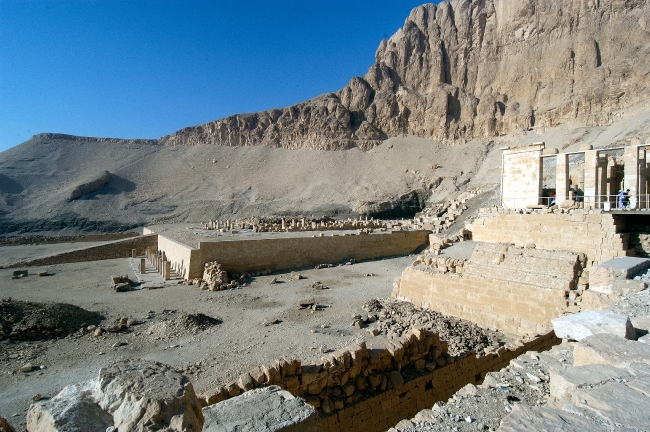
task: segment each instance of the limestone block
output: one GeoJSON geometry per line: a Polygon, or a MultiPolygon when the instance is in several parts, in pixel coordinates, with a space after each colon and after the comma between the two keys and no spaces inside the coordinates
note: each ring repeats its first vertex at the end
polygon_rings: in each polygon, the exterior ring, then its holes
{"type": "Polygon", "coordinates": [[[321,432],[321,428],[318,415],[314,407],[308,404],[303,399],[295,397],[288,392],[275,385],[263,388],[249,391],[239,396],[202,409],[205,420],[203,432],[235,432],[239,431],[260,432],[276,431],[289,432],[321,432]]]}
{"type": "Polygon", "coordinates": [[[573,401],[573,397],[578,388],[590,385],[594,386],[599,385],[611,380],[618,379],[630,379],[631,377],[626,371],[609,365],[595,364],[576,367],[560,368],[550,371],[550,396],[549,403],[556,408],[560,408],[573,401]]]}
{"type": "Polygon", "coordinates": [[[497,431],[502,432],[541,431],[556,431],[573,432],[596,431],[604,431],[609,429],[602,428],[582,417],[552,408],[542,407],[532,407],[520,404],[516,404],[509,415],[503,418],[497,431]]]}
{"type": "Polygon", "coordinates": [[[574,359],[574,366],[579,366],[593,364],[600,364],[611,365],[620,368],[624,368],[633,363],[642,363],[650,365],[650,345],[639,342],[626,339],[609,334],[597,334],[595,335],[586,337],[575,345],[573,353],[574,359]]]}
{"type": "Polygon", "coordinates": [[[591,310],[554,319],[552,321],[553,326],[556,336],[563,339],[581,340],[588,336],[601,333],[607,333],[632,340],[636,340],[636,332],[627,316],[605,311],[597,311],[591,310]]]}
{"type": "Polygon", "coordinates": [[[192,385],[185,376],[160,363],[134,359],[118,361],[110,366],[101,369],[97,381],[97,388],[94,392],[93,397],[101,407],[112,415],[115,428],[119,430],[134,430],[146,424],[159,425],[177,423],[175,430],[193,429],[198,431],[203,423],[202,407],[195,393],[192,385]]]}
{"type": "Polygon", "coordinates": [[[606,261],[592,268],[589,275],[589,279],[590,289],[607,294],[626,291],[631,292],[637,292],[645,288],[644,283],[634,282],[620,283],[632,277],[636,274],[650,268],[650,259],[630,257],[621,257],[606,261]]]}
{"type": "Polygon", "coordinates": [[[26,426],[30,432],[53,432],[57,431],[76,432],[105,432],[108,427],[113,426],[112,416],[101,408],[92,398],[92,394],[97,382],[93,380],[85,383],[69,385],[51,399],[31,405],[27,413],[26,426]]]}
{"type": "Polygon", "coordinates": [[[165,428],[172,431],[193,430],[200,430],[203,424],[202,405],[186,377],[163,364],[139,359],[141,360],[123,360],[101,369],[98,378],[85,383],[68,386],[51,399],[37,402],[30,407],[27,417],[27,429],[32,432],[59,431],[104,431],[111,426],[118,430],[155,430],[165,428]]]}
{"type": "Polygon", "coordinates": [[[639,430],[639,427],[646,428],[650,423],[650,410],[647,409],[650,405],[650,399],[643,393],[632,388],[634,381],[631,381],[632,386],[616,382],[609,382],[601,386],[590,388],[582,388],[577,390],[574,396],[574,404],[579,407],[596,415],[604,419],[620,428],[630,428],[630,430],[639,430]]]}

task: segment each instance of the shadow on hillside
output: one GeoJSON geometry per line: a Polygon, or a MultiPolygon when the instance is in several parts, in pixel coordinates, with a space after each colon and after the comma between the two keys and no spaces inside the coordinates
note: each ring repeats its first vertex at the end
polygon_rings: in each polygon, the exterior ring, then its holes
{"type": "Polygon", "coordinates": [[[133,182],[117,175],[112,174],[109,182],[104,186],[97,190],[77,198],[78,201],[89,200],[95,200],[104,195],[118,195],[125,192],[133,192],[136,188],[136,184],[133,182]]]}
{"type": "Polygon", "coordinates": [[[10,194],[20,194],[25,188],[19,183],[15,181],[9,177],[3,174],[0,174],[0,192],[10,194]]]}

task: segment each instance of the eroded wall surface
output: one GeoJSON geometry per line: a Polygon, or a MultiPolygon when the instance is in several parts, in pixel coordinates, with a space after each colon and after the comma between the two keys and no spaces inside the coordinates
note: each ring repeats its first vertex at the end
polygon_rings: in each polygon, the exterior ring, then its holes
{"type": "Polygon", "coordinates": [[[617,227],[613,215],[605,213],[599,210],[575,210],[563,213],[558,212],[523,214],[519,212],[493,208],[480,210],[479,217],[466,228],[472,232],[472,239],[481,242],[500,243],[510,243],[521,246],[532,243],[539,249],[556,250],[564,250],[585,253],[588,266],[619,257],[627,256],[627,235],[623,233],[617,233],[617,227]]]}
{"type": "Polygon", "coordinates": [[[510,244],[478,244],[471,257],[453,272],[426,267],[407,268],[395,283],[392,297],[411,302],[416,305],[468,320],[478,324],[521,335],[532,335],[548,333],[552,328],[551,320],[564,314],[568,308],[567,298],[570,291],[576,288],[582,274],[582,266],[578,254],[564,251],[550,251],[516,247],[510,244]]]}

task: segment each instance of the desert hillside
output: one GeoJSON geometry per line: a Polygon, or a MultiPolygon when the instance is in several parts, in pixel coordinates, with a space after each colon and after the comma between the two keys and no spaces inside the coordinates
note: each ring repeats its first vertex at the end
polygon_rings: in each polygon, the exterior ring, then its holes
{"type": "Polygon", "coordinates": [[[0,235],[24,232],[116,231],[156,222],[198,221],[235,215],[290,214],[368,215],[380,217],[410,216],[427,202],[439,202],[470,187],[479,187],[491,194],[499,184],[500,146],[546,141],[547,146],[570,150],[584,144],[607,146],[650,137],[650,115],[647,111],[650,38],[650,5],[647,1],[549,0],[526,1],[492,0],[476,1],[456,0],[438,5],[423,5],[413,10],[403,26],[389,40],[380,42],[375,63],[364,77],[354,77],[345,88],[287,108],[233,116],[203,125],[186,128],[157,140],[128,140],[78,137],[51,133],[38,134],[23,144],[0,153],[0,235]]]}

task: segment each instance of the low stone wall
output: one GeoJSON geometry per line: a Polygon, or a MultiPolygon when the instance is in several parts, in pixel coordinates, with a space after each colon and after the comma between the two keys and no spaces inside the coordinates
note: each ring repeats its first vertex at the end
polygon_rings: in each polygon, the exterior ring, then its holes
{"type": "Polygon", "coordinates": [[[324,431],[344,431],[353,430],[384,431],[398,422],[413,415],[422,409],[430,407],[437,401],[444,400],[468,383],[480,383],[487,372],[503,368],[513,358],[528,350],[544,350],[559,342],[553,332],[510,347],[501,347],[497,352],[478,357],[472,354],[462,357],[452,357],[446,354],[447,343],[439,340],[438,334],[421,329],[414,329],[400,338],[379,342],[368,347],[363,344],[354,344],[324,357],[318,365],[302,365],[298,359],[276,361],[272,366],[262,366],[240,376],[238,380],[220,388],[212,394],[206,396],[207,403],[211,405],[257,387],[277,385],[300,397],[318,409],[324,431]]]}
{"type": "MultiPolygon", "coordinates": [[[[328,235],[321,237],[280,237],[272,239],[248,239],[213,242],[201,242],[199,248],[190,251],[190,262],[186,266],[186,278],[202,278],[204,263],[218,261],[226,272],[238,273],[268,269],[272,271],[311,266],[323,263],[333,263],[354,259],[358,261],[411,253],[419,247],[428,243],[429,231],[419,231],[399,231],[383,234],[328,235]]],[[[161,246],[174,265],[178,265],[171,252],[169,253],[161,246]]]]}
{"type": "Polygon", "coordinates": [[[13,264],[9,266],[11,268],[29,266],[42,266],[67,263],[91,261],[120,258],[130,257],[132,253],[132,249],[136,249],[136,255],[144,255],[146,249],[157,249],[158,245],[158,235],[153,234],[151,235],[140,236],[82,249],[62,253],[43,258],[13,264]]]}
{"type": "Polygon", "coordinates": [[[586,254],[588,266],[626,255],[628,235],[623,233],[617,233],[617,227],[614,215],[597,210],[574,210],[534,213],[528,214],[501,208],[482,208],[479,213],[479,217],[466,228],[472,232],[472,240],[494,243],[510,243],[520,246],[524,246],[529,243],[534,243],[538,249],[574,251],[586,254]]]}

